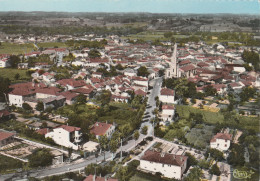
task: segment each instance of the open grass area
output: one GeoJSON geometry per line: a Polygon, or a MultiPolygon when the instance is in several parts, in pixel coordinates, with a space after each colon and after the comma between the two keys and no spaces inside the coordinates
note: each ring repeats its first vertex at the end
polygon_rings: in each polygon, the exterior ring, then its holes
{"type": "Polygon", "coordinates": [[[184,118],[188,118],[191,112],[192,113],[201,113],[203,116],[206,122],[209,123],[215,124],[219,122],[220,123],[224,121],[224,116],[220,113],[212,112],[203,110],[189,106],[181,105],[175,105],[177,112],[180,116],[180,117],[184,118]]]}
{"type": "Polygon", "coordinates": [[[62,48],[69,47],[63,42],[45,42],[41,43],[38,43],[37,45],[38,47],[47,48],[54,48],[55,47],[62,48]]]}
{"type": "Polygon", "coordinates": [[[18,169],[23,167],[23,162],[6,156],[4,156],[0,154],[0,173],[2,174],[6,173],[5,174],[13,172],[15,172],[15,169],[18,169]]]}
{"type": "MultiPolygon", "coordinates": [[[[180,116],[181,118],[185,118],[187,119],[189,117],[190,113],[200,113],[202,114],[205,121],[207,123],[211,124],[222,123],[229,120],[224,120],[224,117],[222,113],[220,112],[212,112],[204,110],[203,110],[189,106],[183,105],[175,105],[177,112],[180,116]]],[[[254,117],[238,116],[239,120],[239,125],[243,128],[247,129],[248,130],[254,130],[257,132],[259,132],[259,128],[260,124],[259,121],[259,117],[254,117]]]]}
{"type": "Polygon", "coordinates": [[[159,181],[164,181],[165,179],[160,178],[157,176],[151,174],[145,173],[138,171],[140,172],[136,172],[135,175],[133,175],[130,179],[130,181],[157,181],[161,180],[159,181]]]}
{"type": "Polygon", "coordinates": [[[31,77],[27,75],[26,74],[26,70],[15,69],[9,68],[1,68],[0,71],[0,76],[5,78],[9,78],[10,81],[11,79],[11,83],[15,83],[22,82],[30,80],[31,77]],[[20,77],[17,81],[15,78],[15,76],[18,72],[20,76],[20,77]]]}
{"type": "Polygon", "coordinates": [[[16,55],[20,54],[29,53],[35,50],[35,48],[33,44],[31,43],[21,44],[11,43],[3,42],[1,46],[0,47],[0,54],[12,54],[16,55]]]}

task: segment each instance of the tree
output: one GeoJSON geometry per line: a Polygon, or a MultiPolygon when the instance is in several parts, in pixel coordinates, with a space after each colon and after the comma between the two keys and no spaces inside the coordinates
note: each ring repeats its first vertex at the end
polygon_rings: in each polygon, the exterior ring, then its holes
{"type": "Polygon", "coordinates": [[[138,130],[136,130],[133,136],[135,141],[135,146],[136,144],[136,142],[139,138],[140,134],[138,130]]]}
{"type": "Polygon", "coordinates": [[[141,66],[137,71],[137,75],[140,76],[144,77],[148,77],[149,73],[150,74],[145,66],[141,66]]]}
{"type": "Polygon", "coordinates": [[[14,77],[16,81],[17,80],[20,78],[20,74],[18,73],[16,73],[14,77]]]}
{"type": "Polygon", "coordinates": [[[111,99],[111,92],[108,90],[103,90],[99,96],[96,98],[101,102],[101,106],[105,106],[105,105],[109,104],[109,103],[111,99]]]}
{"type": "Polygon", "coordinates": [[[95,49],[93,49],[89,51],[88,56],[91,58],[96,58],[101,57],[101,55],[99,51],[95,49]]]}
{"type": "Polygon", "coordinates": [[[128,181],[131,175],[129,175],[129,171],[127,166],[123,167],[125,166],[120,166],[116,173],[116,177],[121,181],[128,181]]]}
{"type": "Polygon", "coordinates": [[[4,101],[3,100],[7,101],[7,97],[6,96],[9,90],[10,80],[8,78],[4,78],[0,76],[0,83],[1,81],[0,86],[0,101],[4,101]]]}
{"type": "Polygon", "coordinates": [[[217,92],[218,91],[214,88],[212,88],[214,87],[210,85],[208,86],[207,86],[203,89],[205,93],[206,96],[215,96],[217,92]]]}
{"type": "Polygon", "coordinates": [[[43,101],[42,103],[41,101],[37,103],[36,108],[37,111],[43,111],[44,110],[44,106],[43,101]]]}
{"type": "Polygon", "coordinates": [[[18,63],[22,62],[21,61],[19,57],[15,55],[11,55],[9,61],[11,67],[13,68],[17,68],[18,64],[18,63]]]}
{"type": "Polygon", "coordinates": [[[234,144],[232,144],[231,147],[231,152],[228,157],[227,160],[227,161],[230,165],[237,166],[243,166],[245,162],[244,155],[244,149],[242,145],[234,144]]]}
{"type": "Polygon", "coordinates": [[[72,156],[73,151],[72,147],[68,147],[67,149],[68,151],[68,155],[69,161],[70,163],[71,154],[72,156]]]}
{"type": "Polygon", "coordinates": [[[224,156],[222,152],[216,149],[208,149],[206,153],[205,153],[207,157],[210,153],[210,156],[214,158],[214,159],[218,161],[222,161],[224,158],[224,156]]]}
{"type": "Polygon", "coordinates": [[[219,176],[220,176],[221,173],[219,168],[216,162],[211,168],[210,167],[209,173],[212,174],[219,176]]]}
{"type": "Polygon", "coordinates": [[[79,96],[77,96],[76,101],[77,103],[81,104],[85,104],[86,102],[86,96],[82,94],[79,94],[79,96]]]}
{"type": "Polygon", "coordinates": [[[107,150],[108,144],[109,142],[107,137],[105,136],[100,136],[99,140],[100,146],[104,154],[104,161],[105,159],[105,151],[107,150]]]}
{"type": "Polygon", "coordinates": [[[201,169],[197,167],[195,167],[191,169],[190,172],[187,177],[184,178],[184,181],[200,181],[203,174],[201,169]]]}
{"type": "Polygon", "coordinates": [[[186,151],[185,156],[188,156],[188,160],[187,167],[194,166],[198,164],[198,162],[195,157],[188,152],[187,153],[186,151]]]}
{"type": "Polygon", "coordinates": [[[34,150],[34,151],[28,158],[30,168],[31,167],[39,167],[39,166],[43,167],[48,166],[52,164],[52,160],[54,157],[50,152],[48,149],[44,148],[39,148],[41,149],[34,150]]]}
{"type": "Polygon", "coordinates": [[[118,146],[118,141],[115,139],[111,139],[109,144],[110,150],[112,153],[112,161],[114,158],[114,153],[116,153],[118,146]]]}
{"type": "Polygon", "coordinates": [[[149,126],[143,126],[142,130],[141,131],[142,134],[147,135],[148,127],[149,126]]]}
{"type": "Polygon", "coordinates": [[[23,103],[22,106],[22,108],[28,111],[31,111],[32,109],[32,107],[27,103],[23,103]]]}

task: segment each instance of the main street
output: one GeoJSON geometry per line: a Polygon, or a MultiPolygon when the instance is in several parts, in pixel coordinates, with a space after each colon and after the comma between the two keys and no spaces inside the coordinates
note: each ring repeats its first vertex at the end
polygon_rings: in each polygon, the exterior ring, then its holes
{"type": "MultiPolygon", "coordinates": [[[[42,169],[36,169],[19,173],[8,174],[0,176],[0,180],[4,180],[8,179],[13,178],[14,180],[19,178],[30,177],[42,178],[48,176],[56,175],[65,173],[73,171],[78,171],[83,169],[88,165],[92,163],[96,163],[102,162],[104,159],[103,153],[96,158],[93,156],[87,157],[89,158],[83,159],[83,158],[74,162],[69,163],[65,163],[56,167],[49,167],[42,169]]],[[[151,106],[147,108],[145,112],[152,118],[155,116],[152,113],[155,108],[156,108],[156,104],[155,97],[159,95],[162,83],[162,78],[158,78],[153,80],[152,80],[154,85],[153,88],[150,93],[148,99],[148,105],[150,105],[151,106]]],[[[126,145],[122,146],[122,151],[129,151],[134,148],[136,144],[142,141],[145,137],[154,135],[153,134],[153,125],[149,122],[151,121],[146,121],[141,124],[140,129],[140,133],[143,126],[148,126],[148,128],[147,135],[140,134],[139,139],[136,141],[132,140],[134,139],[128,141],[126,145]]],[[[106,160],[111,160],[112,158],[112,153],[108,152],[105,153],[106,160]]],[[[120,147],[117,151],[117,153],[120,153],[121,149],[120,147]]]]}

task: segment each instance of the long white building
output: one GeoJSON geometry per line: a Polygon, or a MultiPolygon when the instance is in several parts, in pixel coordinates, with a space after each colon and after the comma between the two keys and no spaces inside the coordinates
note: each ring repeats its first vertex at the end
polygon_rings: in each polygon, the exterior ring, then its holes
{"type": "Polygon", "coordinates": [[[185,170],[187,166],[187,161],[188,157],[186,156],[170,154],[166,153],[162,153],[154,151],[149,150],[144,153],[145,154],[141,157],[140,164],[140,169],[150,172],[157,173],[155,172],[159,172],[165,177],[170,178],[181,179],[185,170]]]}

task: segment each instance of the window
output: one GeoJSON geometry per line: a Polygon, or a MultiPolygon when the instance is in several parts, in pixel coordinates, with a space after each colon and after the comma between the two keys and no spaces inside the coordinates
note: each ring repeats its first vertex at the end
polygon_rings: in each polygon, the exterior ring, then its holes
{"type": "Polygon", "coordinates": [[[227,142],[227,140],[224,141],[227,142]]]}
{"type": "Polygon", "coordinates": [[[225,147],[227,147],[227,144],[225,144],[225,147]]]}

